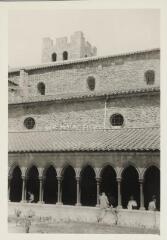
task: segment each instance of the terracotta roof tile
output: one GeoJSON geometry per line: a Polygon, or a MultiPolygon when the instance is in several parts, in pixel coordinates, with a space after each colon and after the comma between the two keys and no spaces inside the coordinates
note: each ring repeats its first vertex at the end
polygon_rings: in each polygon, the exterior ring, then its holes
{"type": "Polygon", "coordinates": [[[47,131],[39,132],[35,131],[17,132],[9,132],[9,152],[37,152],[50,151],[48,152],[61,151],[155,151],[160,150],[160,132],[158,127],[156,128],[136,128],[108,130],[77,131],[67,130],[69,131],[47,131]]]}
{"type": "Polygon", "coordinates": [[[9,104],[16,104],[27,103],[40,102],[59,101],[63,101],[76,99],[80,99],[98,97],[109,97],[128,94],[137,94],[153,92],[160,92],[160,88],[158,87],[148,87],[144,88],[140,88],[128,89],[124,89],[109,91],[97,91],[91,92],[69,93],[60,94],[52,95],[44,95],[24,97],[17,97],[9,98],[9,104]]]}

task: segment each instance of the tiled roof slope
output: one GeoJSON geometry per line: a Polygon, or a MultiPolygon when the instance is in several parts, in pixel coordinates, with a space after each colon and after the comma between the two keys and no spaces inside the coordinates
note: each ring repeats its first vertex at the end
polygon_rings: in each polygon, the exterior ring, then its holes
{"type": "Polygon", "coordinates": [[[10,85],[14,86],[18,86],[18,84],[13,81],[9,80],[8,81],[10,87],[10,85]]]}
{"type": "Polygon", "coordinates": [[[10,68],[8,69],[8,73],[11,73],[18,72],[22,69],[29,71],[32,70],[41,69],[50,68],[58,66],[74,64],[86,62],[89,62],[101,60],[111,58],[119,57],[124,56],[128,56],[132,55],[141,54],[158,51],[160,51],[159,47],[154,49],[152,49],[136,51],[125,53],[117,54],[113,55],[101,56],[90,57],[77,59],[71,60],[61,61],[55,62],[51,62],[38,65],[28,66],[14,68],[10,68]]]}
{"type": "Polygon", "coordinates": [[[96,91],[92,93],[93,92],[88,93],[90,92],[71,93],[71,94],[69,93],[53,95],[43,95],[35,96],[23,97],[19,97],[9,98],[9,104],[16,104],[27,103],[40,102],[57,101],[77,99],[91,98],[96,97],[112,97],[119,95],[132,94],[136,94],[154,92],[159,92],[161,88],[157,87],[146,87],[148,88],[132,89],[127,89],[117,90],[105,92],[99,91],[101,92],[96,91]]]}
{"type": "Polygon", "coordinates": [[[72,131],[51,131],[41,132],[33,131],[19,132],[15,132],[9,133],[9,152],[44,152],[77,151],[156,151],[160,149],[160,134],[158,126],[157,128],[139,128],[131,129],[133,128],[125,129],[106,130],[72,131]]]}

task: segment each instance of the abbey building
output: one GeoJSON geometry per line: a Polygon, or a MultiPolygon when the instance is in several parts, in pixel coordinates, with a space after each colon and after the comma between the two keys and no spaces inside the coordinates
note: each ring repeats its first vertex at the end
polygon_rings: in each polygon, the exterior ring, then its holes
{"type": "Polygon", "coordinates": [[[9,180],[9,201],[14,202],[28,202],[29,192],[34,193],[34,203],[91,206],[99,206],[99,192],[105,192],[113,206],[126,207],[131,195],[137,200],[138,209],[146,209],[154,194],[157,200],[157,209],[160,209],[160,119],[160,49],[154,49],[98,57],[96,48],[86,41],[82,32],[76,32],[71,37],[70,41],[66,38],[57,39],[55,43],[50,39],[43,39],[42,64],[20,68],[9,69],[9,180]]]}

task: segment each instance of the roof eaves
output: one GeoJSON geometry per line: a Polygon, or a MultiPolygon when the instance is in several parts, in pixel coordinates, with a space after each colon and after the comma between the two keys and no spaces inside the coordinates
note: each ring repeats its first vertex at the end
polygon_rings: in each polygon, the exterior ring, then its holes
{"type": "Polygon", "coordinates": [[[160,149],[156,148],[142,148],[138,149],[140,148],[128,149],[130,148],[125,149],[125,148],[120,149],[114,148],[116,149],[79,149],[81,150],[77,149],[70,149],[64,150],[66,149],[54,150],[9,150],[8,153],[37,153],[37,152],[41,153],[45,153],[49,152],[47,153],[53,152],[57,153],[64,152],[160,152],[160,149]]]}
{"type": "Polygon", "coordinates": [[[27,66],[14,68],[10,68],[8,72],[8,73],[12,73],[20,71],[21,69],[28,70],[26,71],[48,68],[50,68],[58,66],[74,64],[78,63],[87,62],[95,61],[100,60],[111,58],[119,57],[123,56],[127,56],[145,53],[150,52],[160,51],[160,49],[158,48],[153,48],[155,49],[151,49],[145,50],[135,51],[124,53],[116,54],[112,55],[100,56],[90,57],[77,59],[71,60],[61,61],[54,63],[56,62],[45,63],[37,65],[27,66]]]}

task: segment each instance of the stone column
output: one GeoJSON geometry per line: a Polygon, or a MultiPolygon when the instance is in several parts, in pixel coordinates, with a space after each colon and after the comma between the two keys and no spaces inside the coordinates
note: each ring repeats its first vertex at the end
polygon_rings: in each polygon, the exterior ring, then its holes
{"type": "Polygon", "coordinates": [[[61,187],[62,177],[58,176],[57,178],[58,182],[58,198],[57,205],[62,205],[62,191],[61,187]]]}
{"type": "Polygon", "coordinates": [[[10,188],[11,180],[11,176],[8,176],[8,200],[10,203],[10,188]]]}
{"type": "Polygon", "coordinates": [[[99,197],[100,189],[99,191],[100,183],[100,178],[98,178],[100,177],[96,178],[97,188],[97,202],[96,207],[100,206],[99,205],[99,197]]]}
{"type": "Polygon", "coordinates": [[[140,210],[145,210],[144,204],[144,200],[143,189],[143,179],[139,179],[140,187],[140,210]]]}
{"type": "Polygon", "coordinates": [[[77,185],[77,199],[76,206],[81,206],[80,199],[80,177],[76,177],[77,185]]]}
{"type": "Polygon", "coordinates": [[[26,202],[26,180],[25,176],[22,176],[22,198],[21,202],[26,202]]]}
{"type": "Polygon", "coordinates": [[[119,178],[121,177],[117,178],[118,188],[118,206],[116,207],[121,208],[122,208],[121,197],[121,178],[119,178]]]}
{"type": "Polygon", "coordinates": [[[43,179],[41,175],[39,178],[39,202],[37,203],[43,203],[43,179]]]}
{"type": "Polygon", "coordinates": [[[46,203],[44,201],[44,186],[46,178],[47,177],[43,176],[42,181],[42,191],[41,195],[42,203],[46,203]]]}

